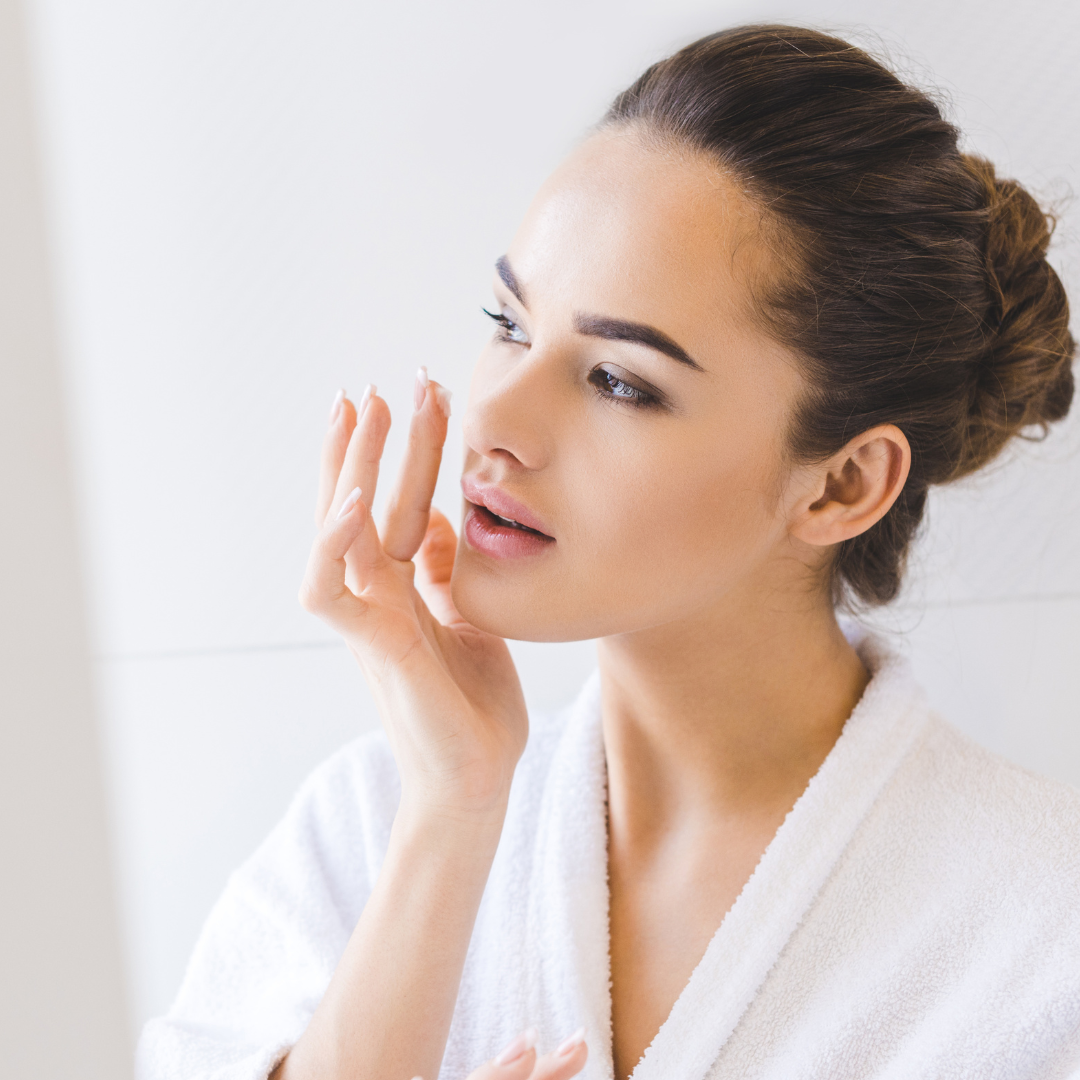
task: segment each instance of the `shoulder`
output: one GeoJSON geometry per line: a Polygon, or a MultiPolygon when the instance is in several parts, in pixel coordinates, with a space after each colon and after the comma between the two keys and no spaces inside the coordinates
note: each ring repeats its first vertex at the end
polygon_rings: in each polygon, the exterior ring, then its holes
{"type": "Polygon", "coordinates": [[[298,789],[282,819],[247,862],[240,867],[235,876],[248,880],[270,874],[294,880],[312,882],[322,879],[350,894],[366,893],[373,882],[389,842],[389,833],[400,798],[400,784],[397,769],[387,739],[382,731],[371,732],[347,744],[315,768],[298,789]]]}
{"type": "MultiPolygon", "coordinates": [[[[238,874],[258,873],[261,866],[308,863],[322,876],[354,864],[350,878],[361,872],[369,885],[373,883],[389,843],[390,832],[400,799],[401,789],[397,765],[385,733],[380,729],[353,740],[315,768],[297,791],[283,819],[238,874]],[[364,865],[356,865],[359,856],[364,865]]],[[[513,797],[518,803],[532,801],[532,794],[544,787],[557,747],[567,725],[570,710],[529,713],[530,731],[526,748],[515,772],[513,797]]]]}
{"type": "MultiPolygon", "coordinates": [[[[1080,905],[1080,792],[1069,785],[1033,774],[989,751],[933,713],[920,738],[900,766],[885,794],[883,809],[894,819],[904,819],[899,831],[915,840],[944,882],[952,880],[991,890],[1004,902],[1011,896],[1021,899],[1029,913],[1038,896],[1054,894],[1063,903],[1070,898],[1080,905]]],[[[1079,929],[1080,920],[1070,917],[1079,929]]]]}
{"type": "Polygon", "coordinates": [[[1067,843],[1074,850],[1080,835],[1080,790],[1059,781],[1037,775],[986,749],[936,714],[931,714],[924,736],[913,752],[911,766],[920,774],[922,782],[933,786],[955,815],[954,827],[966,833],[986,832],[1003,837],[1029,838],[1039,844],[1067,843]]]}
{"type": "Polygon", "coordinates": [[[352,741],[316,768],[299,788],[285,814],[255,851],[231,876],[205,922],[170,1014],[147,1025],[139,1049],[140,1075],[165,1077],[226,1075],[214,1070],[229,1062],[237,1075],[263,1075],[301,1031],[322,994],[371,889],[385,850],[398,798],[397,774],[385,736],[377,732],[352,741]]]}
{"type": "Polygon", "coordinates": [[[905,730],[913,732],[914,740],[905,747],[866,822],[880,841],[886,834],[915,843],[925,866],[937,865],[943,877],[948,878],[951,870],[992,881],[998,876],[1005,890],[1022,867],[1032,875],[1026,881],[1049,879],[1065,887],[1080,889],[1080,791],[1069,785],[1034,774],[988,750],[934,712],[907,661],[885,638],[851,623],[844,630],[874,674],[867,695],[868,712],[864,718],[876,729],[888,713],[905,718],[889,738],[905,730]],[[873,702],[869,702],[870,690],[877,690],[873,702]]]}

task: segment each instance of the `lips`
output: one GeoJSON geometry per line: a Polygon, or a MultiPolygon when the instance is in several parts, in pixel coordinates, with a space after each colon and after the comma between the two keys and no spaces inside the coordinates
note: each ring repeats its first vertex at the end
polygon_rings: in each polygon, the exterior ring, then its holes
{"type": "Polygon", "coordinates": [[[462,490],[469,505],[464,524],[464,536],[469,545],[479,552],[500,559],[533,556],[552,549],[555,541],[538,515],[494,486],[466,478],[462,478],[462,490]]]}
{"type": "Polygon", "coordinates": [[[483,483],[464,477],[461,482],[463,494],[469,502],[488,511],[490,515],[509,527],[515,527],[535,533],[548,540],[554,539],[541,519],[526,506],[509,496],[493,485],[483,483]]]}

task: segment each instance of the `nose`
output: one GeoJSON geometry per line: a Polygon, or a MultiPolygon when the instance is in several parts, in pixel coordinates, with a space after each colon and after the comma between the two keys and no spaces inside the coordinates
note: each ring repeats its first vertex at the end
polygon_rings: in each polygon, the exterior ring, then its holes
{"type": "Polygon", "coordinates": [[[505,368],[480,364],[475,375],[468,405],[463,418],[463,433],[467,447],[476,453],[504,464],[531,470],[541,469],[550,463],[558,438],[560,402],[565,393],[555,357],[542,355],[534,346],[527,357],[505,368]]]}

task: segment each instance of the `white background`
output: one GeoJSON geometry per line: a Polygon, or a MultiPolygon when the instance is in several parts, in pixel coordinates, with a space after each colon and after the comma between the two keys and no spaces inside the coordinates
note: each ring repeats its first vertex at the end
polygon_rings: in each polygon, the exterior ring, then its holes
{"type": "MultiPolygon", "coordinates": [[[[488,300],[491,270],[541,178],[645,65],[702,33],[740,22],[775,18],[836,29],[889,54],[911,79],[941,88],[971,144],[1045,196],[1080,188],[1080,70],[1074,61],[1080,10],[1068,0],[734,4],[665,0],[559,0],[543,3],[331,0],[33,0],[38,87],[61,302],[69,441],[73,449],[134,1023],[168,1007],[200,925],[227,875],[277,820],[303,775],[334,748],[376,722],[368,696],[345,651],[294,602],[310,538],[316,455],[334,390],[375,381],[397,414],[405,416],[418,363],[464,398],[472,360],[489,331],[478,307],[488,300]]],[[[984,478],[935,498],[908,595],[877,621],[903,635],[933,696],[953,720],[988,745],[1034,769],[1080,784],[1080,425],[1071,421],[1041,447],[1026,447],[984,478]]],[[[530,700],[544,707],[570,698],[592,663],[589,644],[517,647],[530,700]]],[[[1080,282],[1076,211],[1067,208],[1056,257],[1075,293],[1080,282]]],[[[456,514],[460,433],[456,421],[436,502],[456,514]]],[[[388,458],[399,455],[400,426],[389,439],[388,458]]]]}

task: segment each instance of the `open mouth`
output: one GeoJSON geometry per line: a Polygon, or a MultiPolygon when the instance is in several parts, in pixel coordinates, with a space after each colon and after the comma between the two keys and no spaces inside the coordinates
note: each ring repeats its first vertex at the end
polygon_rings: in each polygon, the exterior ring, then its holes
{"type": "Polygon", "coordinates": [[[542,532],[522,524],[516,520],[498,515],[481,504],[473,503],[476,512],[485,519],[485,523],[490,526],[508,528],[527,534],[545,541],[553,541],[554,538],[542,532]]]}
{"type": "Polygon", "coordinates": [[[462,478],[461,487],[468,509],[463,522],[463,537],[467,545],[476,551],[492,558],[514,560],[551,554],[556,548],[556,538],[538,528],[547,525],[547,521],[527,505],[491,483],[481,482],[467,475],[462,478]]]}

